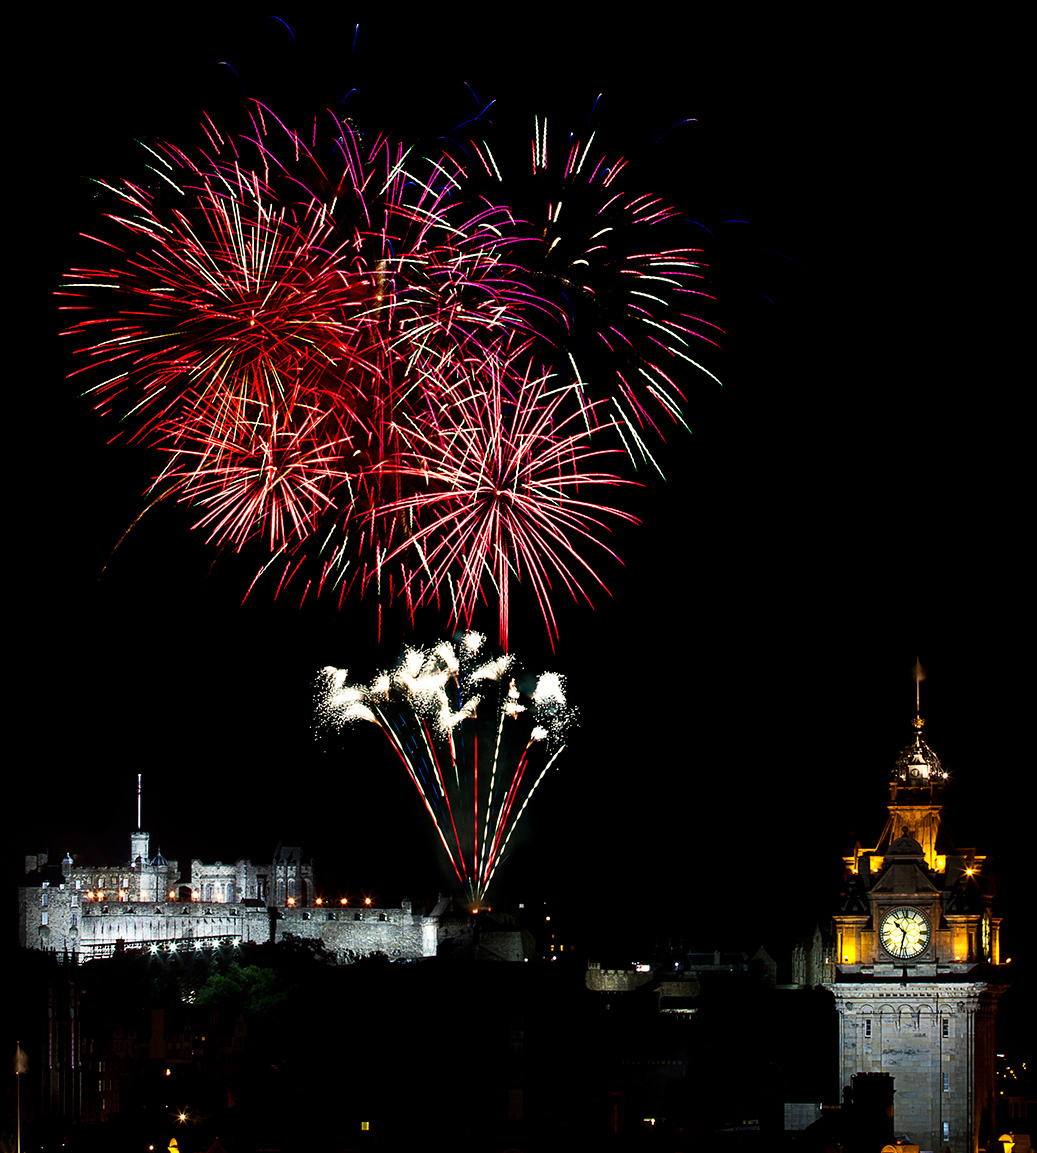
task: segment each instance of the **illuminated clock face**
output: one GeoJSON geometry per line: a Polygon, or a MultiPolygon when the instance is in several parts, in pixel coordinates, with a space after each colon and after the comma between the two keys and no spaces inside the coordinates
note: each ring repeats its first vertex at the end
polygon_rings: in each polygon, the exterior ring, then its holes
{"type": "Polygon", "coordinates": [[[928,921],[924,915],[916,909],[908,907],[902,907],[891,910],[884,915],[880,924],[880,940],[886,952],[897,958],[909,959],[920,955],[926,948],[929,942],[930,928],[928,921]]]}

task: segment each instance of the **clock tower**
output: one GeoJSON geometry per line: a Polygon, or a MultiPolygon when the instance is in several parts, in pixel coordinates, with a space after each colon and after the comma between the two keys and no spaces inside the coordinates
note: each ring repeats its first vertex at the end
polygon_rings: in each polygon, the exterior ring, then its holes
{"type": "Polygon", "coordinates": [[[835,979],[826,985],[835,998],[839,1022],[840,1084],[848,1086],[856,1073],[888,1073],[894,1077],[894,1132],[925,1149],[976,1153],[981,1138],[994,1133],[995,1087],[994,1014],[1003,988],[999,966],[999,919],[992,914],[992,889],[983,873],[985,858],[971,849],[955,849],[940,829],[947,774],[925,740],[923,718],[915,716],[913,738],[894,763],[890,779],[889,817],[874,849],[856,848],[846,860],[846,888],[835,920],[835,979]]]}

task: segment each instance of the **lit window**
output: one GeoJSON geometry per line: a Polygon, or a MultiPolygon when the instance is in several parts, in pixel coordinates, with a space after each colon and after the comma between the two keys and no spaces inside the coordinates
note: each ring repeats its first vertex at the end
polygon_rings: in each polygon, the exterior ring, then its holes
{"type": "Polygon", "coordinates": [[[944,1072],[942,1076],[942,1082],[943,1092],[950,1092],[950,1077],[949,1072],[944,1072]]]}

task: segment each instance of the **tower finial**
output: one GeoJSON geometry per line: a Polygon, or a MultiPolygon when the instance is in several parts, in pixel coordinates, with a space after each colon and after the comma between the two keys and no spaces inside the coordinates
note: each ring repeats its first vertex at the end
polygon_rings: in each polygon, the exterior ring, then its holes
{"type": "Polygon", "coordinates": [[[141,778],[142,774],[138,773],[137,800],[137,830],[141,831],[141,778]]]}

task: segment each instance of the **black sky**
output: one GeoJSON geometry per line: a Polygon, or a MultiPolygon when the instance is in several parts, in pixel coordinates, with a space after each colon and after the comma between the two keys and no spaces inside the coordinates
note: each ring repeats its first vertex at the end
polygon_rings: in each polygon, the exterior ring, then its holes
{"type": "MultiPolygon", "coordinates": [[[[145,774],[145,825],[169,856],[262,857],[279,840],[302,844],[327,877],[392,898],[436,889],[439,860],[417,803],[387,752],[373,743],[315,744],[310,729],[309,682],[323,663],[371,672],[411,638],[392,620],[379,656],[371,602],[302,606],[261,591],[241,606],[242,567],[217,565],[181,509],[157,509],[108,557],[138,510],[150,463],[144,453],[104,443],[111,434],[71,386],[52,293],[98,208],[88,177],[121,175],[135,160],[135,138],[192,139],[202,111],[229,115],[250,95],[291,119],[350,98],[357,119],[427,137],[444,133],[496,98],[491,116],[525,134],[536,112],[566,131],[582,129],[596,97],[608,140],[639,155],[644,176],[713,234],[718,291],[729,335],[720,388],[691,381],[692,438],[674,435],[663,452],[667,481],[648,475],[629,503],[644,525],[623,534],[596,608],[563,605],[554,655],[534,611],[517,613],[513,647],[529,668],[566,672],[582,724],[501,876],[501,897],[546,896],[579,909],[591,926],[618,906],[712,946],[750,946],[777,925],[791,893],[801,916],[825,912],[843,851],[877,836],[884,821],[888,767],[910,736],[915,655],[930,672],[922,693],[930,741],[953,775],[949,819],[958,841],[989,853],[1005,907],[1007,942],[1020,930],[1029,821],[1028,618],[1021,555],[1029,509],[1022,484],[1014,236],[1020,209],[1011,77],[966,29],[815,27],[675,17],[662,8],[641,26],[554,21],[500,27],[451,14],[414,21],[362,9],[334,16],[233,14],[179,22],[67,16],[60,27],[27,22],[12,49],[27,61],[11,184],[26,234],[15,239],[29,294],[15,313],[35,336],[40,356],[8,375],[12,407],[27,427],[15,440],[12,631],[16,638],[12,734],[28,735],[8,813],[11,869],[26,851],[122,853],[134,815],[135,774],[145,774]]],[[[432,611],[418,619],[418,639],[430,639],[447,623],[432,611]]]]}

